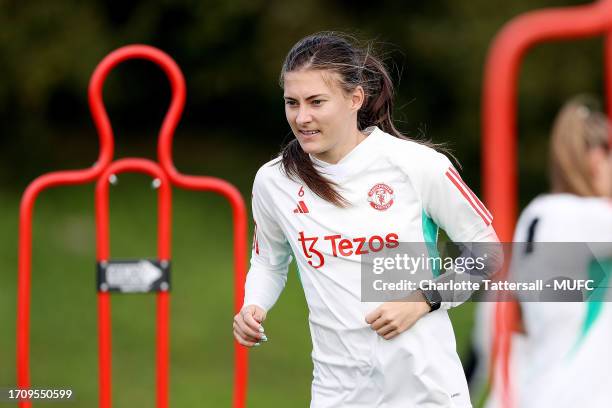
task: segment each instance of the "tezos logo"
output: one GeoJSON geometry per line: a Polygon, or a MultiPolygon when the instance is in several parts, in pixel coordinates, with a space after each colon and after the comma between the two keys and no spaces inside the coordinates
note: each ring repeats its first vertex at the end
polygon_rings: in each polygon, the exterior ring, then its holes
{"type": "Polygon", "coordinates": [[[389,186],[383,183],[378,183],[371,188],[368,193],[368,201],[373,208],[382,211],[386,210],[394,203],[394,198],[393,189],[389,186]]]}

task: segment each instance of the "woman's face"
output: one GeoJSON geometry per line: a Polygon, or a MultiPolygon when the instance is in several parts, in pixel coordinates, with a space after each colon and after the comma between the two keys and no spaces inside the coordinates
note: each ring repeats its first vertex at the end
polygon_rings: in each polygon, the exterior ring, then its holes
{"type": "Polygon", "coordinates": [[[284,93],[286,118],[295,136],[305,152],[327,162],[335,163],[353,147],[351,143],[358,131],[357,126],[357,113],[363,101],[363,91],[360,86],[353,92],[347,95],[340,87],[337,73],[330,71],[308,69],[284,73],[284,93]]]}

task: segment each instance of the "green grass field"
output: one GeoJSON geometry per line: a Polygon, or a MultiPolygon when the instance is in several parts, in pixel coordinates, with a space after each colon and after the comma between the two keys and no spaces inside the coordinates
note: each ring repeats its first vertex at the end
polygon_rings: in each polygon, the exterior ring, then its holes
{"type": "MultiPolygon", "coordinates": [[[[95,281],[95,235],[92,185],[58,188],[41,194],[35,209],[32,286],[31,366],[32,384],[37,387],[71,388],[75,394],[75,401],[54,404],[58,406],[91,408],[97,405],[97,319],[95,281]]],[[[232,387],[232,301],[231,212],[224,200],[209,193],[199,193],[173,189],[173,239],[171,315],[171,407],[230,406],[232,387]]],[[[269,342],[250,352],[248,407],[308,406],[311,376],[310,343],[305,300],[296,272],[292,267],[287,287],[265,324],[269,342]]],[[[113,398],[115,407],[154,406],[154,339],[155,297],[151,295],[120,295],[112,298],[113,332],[113,398]]],[[[113,258],[155,257],[156,215],[155,193],[144,176],[122,175],[117,186],[111,188],[111,253],[113,258]]],[[[19,193],[0,193],[0,223],[3,229],[0,244],[0,325],[0,388],[15,385],[15,329],[17,262],[17,229],[19,193]]],[[[472,322],[473,304],[466,304],[451,312],[457,335],[458,348],[461,353],[466,349],[472,322]]]]}

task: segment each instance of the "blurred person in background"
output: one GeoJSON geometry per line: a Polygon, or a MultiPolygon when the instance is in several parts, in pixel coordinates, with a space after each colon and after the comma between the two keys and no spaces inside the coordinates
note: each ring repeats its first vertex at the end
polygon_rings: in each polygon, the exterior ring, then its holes
{"type": "MultiPolygon", "coordinates": [[[[521,213],[515,231],[510,277],[519,281],[544,280],[544,289],[538,297],[522,292],[517,293],[520,309],[519,331],[513,332],[509,360],[510,392],[517,407],[527,408],[592,406],[603,407],[612,405],[612,347],[612,307],[608,290],[612,259],[612,160],[609,144],[610,126],[606,116],[597,108],[592,98],[581,96],[569,100],[558,113],[552,129],[549,151],[549,173],[552,192],[535,197],[521,213]],[[556,280],[593,279],[596,288],[587,295],[581,290],[560,291],[545,286],[556,280]]],[[[495,308],[495,303],[482,303],[478,307],[474,339],[481,367],[489,363],[489,354],[495,308]]],[[[502,407],[497,374],[486,407],[502,407]]]]}

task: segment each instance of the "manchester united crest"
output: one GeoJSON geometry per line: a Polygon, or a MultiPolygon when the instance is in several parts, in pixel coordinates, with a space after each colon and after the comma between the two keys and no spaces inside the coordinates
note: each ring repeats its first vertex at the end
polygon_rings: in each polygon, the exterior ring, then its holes
{"type": "Polygon", "coordinates": [[[394,193],[393,189],[389,186],[383,183],[378,183],[371,188],[368,193],[368,201],[373,208],[380,211],[385,211],[393,204],[394,200],[394,193]]]}

